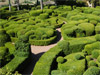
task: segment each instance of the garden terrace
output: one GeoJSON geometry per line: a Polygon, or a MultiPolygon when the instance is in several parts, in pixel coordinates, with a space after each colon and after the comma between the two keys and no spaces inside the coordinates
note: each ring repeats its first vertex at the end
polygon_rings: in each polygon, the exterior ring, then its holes
{"type": "Polygon", "coordinates": [[[30,72],[34,75],[59,75],[57,74],[64,75],[99,75],[100,73],[100,9],[99,5],[95,8],[83,7],[77,7],[73,6],[73,10],[71,6],[61,5],[56,6],[46,5],[43,10],[40,10],[40,6],[36,6],[28,8],[26,8],[30,10],[25,10],[15,11],[16,9],[17,8],[13,7],[11,12],[9,12],[7,7],[1,8],[0,11],[1,11],[0,15],[2,15],[0,21],[0,61],[1,59],[0,68],[0,74],[8,74],[13,73],[11,74],[17,73],[16,71],[23,73],[23,72],[29,64],[33,61],[37,64],[33,64],[35,65],[33,72],[30,72]],[[45,50],[45,47],[50,47],[46,50],[41,51],[43,49],[38,50],[37,49],[37,54],[40,50],[40,55],[42,52],[46,52],[39,58],[41,59],[37,58],[36,59],[40,59],[36,62],[34,58],[32,60],[31,57],[33,51],[33,54],[36,50],[31,49],[35,49],[35,45],[38,49],[38,47],[43,47],[45,50]],[[61,29],[61,36],[59,31],[56,30],[61,29]],[[64,39],[62,41],[61,37],[62,38],[64,39]],[[50,46],[53,45],[52,47],[50,46]]]}

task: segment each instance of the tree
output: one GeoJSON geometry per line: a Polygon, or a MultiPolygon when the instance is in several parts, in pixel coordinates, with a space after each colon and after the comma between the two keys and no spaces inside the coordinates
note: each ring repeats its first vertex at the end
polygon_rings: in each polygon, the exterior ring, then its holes
{"type": "Polygon", "coordinates": [[[9,4],[9,11],[11,11],[11,2],[12,1],[8,0],[9,4]]]}
{"type": "Polygon", "coordinates": [[[41,10],[43,10],[43,0],[40,0],[41,10]]]}
{"type": "Polygon", "coordinates": [[[19,0],[17,0],[17,10],[19,10],[19,0]]]}

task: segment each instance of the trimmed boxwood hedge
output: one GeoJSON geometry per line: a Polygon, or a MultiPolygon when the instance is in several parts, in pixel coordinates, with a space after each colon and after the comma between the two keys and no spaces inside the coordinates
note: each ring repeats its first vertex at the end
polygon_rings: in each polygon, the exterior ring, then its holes
{"type": "Polygon", "coordinates": [[[43,55],[42,56],[36,64],[34,68],[33,75],[50,75],[51,67],[52,66],[50,65],[55,66],[53,62],[55,61],[53,60],[57,58],[56,57],[62,52],[62,48],[61,50],[58,46],[56,46],[52,48],[47,52],[43,55]],[[45,58],[46,57],[48,58],[45,58]]]}
{"type": "Polygon", "coordinates": [[[48,45],[54,42],[57,36],[54,36],[48,39],[41,40],[29,39],[29,43],[33,45],[39,45],[43,46],[48,45]]]}

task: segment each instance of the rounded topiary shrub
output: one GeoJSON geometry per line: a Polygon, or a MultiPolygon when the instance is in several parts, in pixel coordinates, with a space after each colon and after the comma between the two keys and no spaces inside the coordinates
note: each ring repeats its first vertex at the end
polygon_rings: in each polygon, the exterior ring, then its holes
{"type": "Polygon", "coordinates": [[[55,60],[59,63],[63,63],[64,62],[64,58],[61,56],[57,57],[57,60],[55,60]]]}
{"type": "Polygon", "coordinates": [[[89,61],[88,65],[89,67],[93,66],[97,66],[96,62],[92,60],[93,61],[89,61]]]}
{"type": "Polygon", "coordinates": [[[95,37],[96,40],[99,41],[100,41],[100,34],[96,34],[95,37]]]}
{"type": "Polygon", "coordinates": [[[97,21],[96,20],[92,20],[89,22],[95,25],[97,24],[97,21]]]}
{"type": "Polygon", "coordinates": [[[30,10],[30,15],[33,16],[37,16],[41,14],[42,12],[42,10],[36,10],[34,11],[33,9],[31,12],[30,10]]]}
{"type": "Polygon", "coordinates": [[[92,56],[93,58],[97,58],[99,55],[99,51],[98,50],[94,50],[93,52],[92,50],[92,56]]]}
{"type": "Polygon", "coordinates": [[[82,75],[100,75],[100,69],[97,67],[93,66],[89,68],[84,72],[84,74],[82,75]]]}
{"type": "Polygon", "coordinates": [[[77,54],[76,56],[75,54],[75,58],[78,60],[80,60],[83,56],[81,54],[77,54]]]}
{"type": "Polygon", "coordinates": [[[40,19],[45,19],[49,18],[49,14],[47,13],[43,13],[45,14],[40,14],[39,18],[40,16],[40,19]]]}
{"type": "Polygon", "coordinates": [[[98,56],[97,60],[100,64],[100,56],[98,56]]]}

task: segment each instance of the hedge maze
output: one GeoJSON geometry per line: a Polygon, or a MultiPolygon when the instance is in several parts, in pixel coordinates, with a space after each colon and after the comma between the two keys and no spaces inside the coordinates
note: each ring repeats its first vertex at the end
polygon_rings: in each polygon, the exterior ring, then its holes
{"type": "Polygon", "coordinates": [[[14,7],[12,7],[14,11],[10,12],[8,11],[8,7],[1,8],[0,11],[0,15],[2,15],[0,21],[0,74],[3,75],[19,74],[16,71],[22,72],[26,66],[30,61],[31,50],[30,45],[43,46],[49,45],[53,43],[57,38],[57,33],[56,29],[61,27],[61,34],[64,40],[58,42],[56,46],[52,48],[41,56],[41,57],[38,61],[35,66],[32,74],[35,75],[100,75],[100,8],[98,5],[96,8],[82,7],[74,7],[73,5],[73,9],[69,6],[64,5],[54,6],[46,5],[43,10],[40,10],[40,6],[28,7],[30,8],[24,9],[24,7],[21,8],[25,10],[15,11],[17,9],[14,7]]]}

